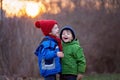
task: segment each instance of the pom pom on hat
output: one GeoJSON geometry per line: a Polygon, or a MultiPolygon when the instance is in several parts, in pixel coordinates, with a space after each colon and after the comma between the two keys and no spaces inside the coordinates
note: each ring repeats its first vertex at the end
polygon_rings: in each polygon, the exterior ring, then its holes
{"type": "Polygon", "coordinates": [[[35,24],[36,27],[39,28],[40,28],[40,22],[38,21],[36,21],[35,24]]]}
{"type": "Polygon", "coordinates": [[[35,22],[35,26],[38,28],[40,28],[45,36],[48,35],[49,35],[49,34],[54,26],[56,23],[57,25],[57,21],[53,20],[39,20],[35,22]]]}

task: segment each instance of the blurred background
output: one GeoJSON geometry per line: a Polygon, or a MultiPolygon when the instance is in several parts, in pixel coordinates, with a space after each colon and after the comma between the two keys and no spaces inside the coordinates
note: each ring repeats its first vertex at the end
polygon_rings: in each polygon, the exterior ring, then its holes
{"type": "Polygon", "coordinates": [[[120,0],[0,0],[0,75],[17,76],[28,76],[39,77],[39,70],[38,65],[37,58],[34,54],[34,52],[37,47],[43,36],[42,32],[38,29],[35,28],[34,23],[36,20],[49,19],[54,19],[58,21],[60,28],[60,29],[65,25],[69,25],[73,26],[76,31],[77,37],[79,40],[82,47],[83,47],[85,56],[86,56],[87,64],[86,74],[96,74],[111,73],[109,74],[116,73],[120,73],[120,0]]]}

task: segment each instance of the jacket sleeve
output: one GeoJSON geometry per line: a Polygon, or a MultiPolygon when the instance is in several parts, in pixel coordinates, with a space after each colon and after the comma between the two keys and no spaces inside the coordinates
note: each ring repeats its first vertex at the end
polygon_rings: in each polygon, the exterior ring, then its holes
{"type": "Polygon", "coordinates": [[[76,52],[75,53],[77,66],[78,74],[81,73],[82,75],[85,71],[86,67],[86,61],[83,51],[83,49],[79,46],[80,47],[76,48],[76,52]]]}
{"type": "Polygon", "coordinates": [[[39,45],[34,53],[37,57],[39,53],[40,51],[40,47],[41,49],[40,45],[39,45]]]}
{"type": "Polygon", "coordinates": [[[57,57],[58,48],[57,50],[56,45],[57,44],[53,42],[53,41],[47,41],[42,44],[43,48],[42,47],[42,52],[41,52],[43,57],[47,60],[47,59],[51,59],[55,57],[57,57]]]}

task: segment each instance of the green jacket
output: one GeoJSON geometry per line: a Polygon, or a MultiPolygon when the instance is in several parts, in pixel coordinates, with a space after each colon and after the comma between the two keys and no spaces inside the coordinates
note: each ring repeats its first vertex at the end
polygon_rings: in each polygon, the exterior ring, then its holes
{"type": "Polygon", "coordinates": [[[84,56],[83,49],[80,47],[79,42],[80,41],[75,40],[69,43],[62,43],[63,46],[64,58],[62,58],[61,62],[62,60],[62,74],[71,74],[76,75],[80,73],[81,74],[83,74],[85,72],[86,66],[86,61],[84,56]]]}

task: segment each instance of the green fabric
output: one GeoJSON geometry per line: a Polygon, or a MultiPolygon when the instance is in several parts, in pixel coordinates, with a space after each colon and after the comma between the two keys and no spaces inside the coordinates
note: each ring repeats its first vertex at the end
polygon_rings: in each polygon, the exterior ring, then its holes
{"type": "Polygon", "coordinates": [[[79,42],[80,41],[75,40],[69,43],[62,43],[63,46],[64,58],[62,58],[61,62],[62,60],[62,74],[72,74],[76,75],[80,73],[81,74],[83,74],[85,72],[86,66],[86,62],[85,57],[83,51],[84,50],[80,47],[79,42]]]}

